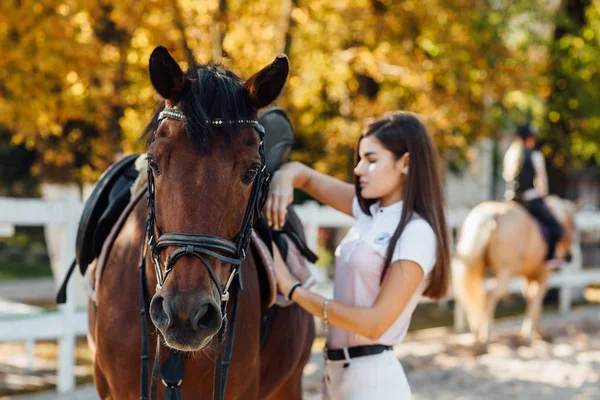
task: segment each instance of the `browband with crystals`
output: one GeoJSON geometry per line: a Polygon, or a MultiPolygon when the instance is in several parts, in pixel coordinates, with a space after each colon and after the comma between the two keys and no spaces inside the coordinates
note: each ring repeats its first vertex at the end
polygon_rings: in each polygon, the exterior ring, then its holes
{"type": "MultiPolygon", "coordinates": [[[[185,122],[186,118],[181,110],[174,108],[165,107],[159,114],[158,119],[159,124],[163,119],[172,119],[180,121],[185,122]]],[[[229,120],[228,123],[232,125],[254,127],[260,131],[262,127],[258,121],[253,119],[241,119],[237,120],[229,120]]],[[[225,120],[218,118],[213,119],[209,119],[205,120],[205,123],[214,126],[221,126],[225,125],[225,120]]]]}

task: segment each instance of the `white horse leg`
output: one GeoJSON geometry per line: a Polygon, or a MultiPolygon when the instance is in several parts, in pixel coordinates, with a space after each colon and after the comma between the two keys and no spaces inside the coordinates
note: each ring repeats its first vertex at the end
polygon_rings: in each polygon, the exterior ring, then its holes
{"type": "Polygon", "coordinates": [[[461,307],[466,313],[469,329],[476,337],[480,326],[480,322],[485,311],[485,303],[486,295],[483,286],[484,267],[482,262],[470,260],[466,262],[455,257],[452,262],[452,281],[454,294],[456,303],[456,307],[461,307]]]}
{"type": "Polygon", "coordinates": [[[494,323],[495,310],[499,301],[505,294],[511,279],[511,275],[507,273],[502,273],[496,277],[494,288],[488,292],[485,313],[483,314],[479,332],[478,333],[478,341],[481,343],[488,343],[490,336],[490,332],[493,327],[494,323]]]}
{"type": "Polygon", "coordinates": [[[533,304],[531,300],[536,297],[539,290],[539,283],[534,280],[525,280],[523,290],[523,295],[526,301],[526,307],[525,314],[523,322],[521,329],[521,336],[527,339],[531,339],[533,330],[532,313],[532,308],[533,304]]]}
{"type": "Polygon", "coordinates": [[[547,291],[548,281],[548,277],[545,272],[540,278],[528,280],[527,286],[524,294],[527,301],[527,305],[526,312],[521,331],[521,334],[526,340],[531,341],[535,332],[539,333],[540,329],[540,320],[542,312],[542,307],[543,299],[547,291]]]}
{"type": "Polygon", "coordinates": [[[485,310],[486,298],[486,293],[483,286],[483,279],[476,275],[471,277],[469,281],[464,284],[469,287],[466,289],[464,295],[469,295],[461,301],[466,312],[470,331],[478,338],[482,329],[482,325],[485,319],[486,309],[485,310]]]}

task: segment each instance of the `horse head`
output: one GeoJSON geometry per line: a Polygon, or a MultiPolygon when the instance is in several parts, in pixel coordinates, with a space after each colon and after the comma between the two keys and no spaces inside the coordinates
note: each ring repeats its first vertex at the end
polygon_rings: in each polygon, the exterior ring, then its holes
{"type": "Polygon", "coordinates": [[[220,65],[205,65],[191,69],[185,73],[164,47],[158,47],[151,54],[149,66],[151,82],[156,91],[165,101],[165,107],[155,119],[147,152],[150,214],[148,221],[149,260],[156,272],[156,282],[151,274],[149,284],[157,283],[156,293],[151,300],[150,315],[168,346],[183,351],[194,351],[204,348],[221,328],[230,283],[241,265],[248,242],[249,230],[260,206],[261,197],[266,189],[262,137],[264,131],[257,121],[257,111],[275,100],[281,91],[288,75],[289,65],[286,56],[278,56],[275,61],[244,82],[232,72],[220,65]]]}

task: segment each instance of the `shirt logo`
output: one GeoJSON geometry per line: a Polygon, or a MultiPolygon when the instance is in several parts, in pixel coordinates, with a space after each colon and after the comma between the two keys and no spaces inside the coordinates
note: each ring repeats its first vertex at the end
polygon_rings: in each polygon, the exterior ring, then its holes
{"type": "Polygon", "coordinates": [[[385,232],[375,239],[375,244],[379,244],[379,245],[388,243],[391,238],[391,236],[389,233],[385,232]]]}

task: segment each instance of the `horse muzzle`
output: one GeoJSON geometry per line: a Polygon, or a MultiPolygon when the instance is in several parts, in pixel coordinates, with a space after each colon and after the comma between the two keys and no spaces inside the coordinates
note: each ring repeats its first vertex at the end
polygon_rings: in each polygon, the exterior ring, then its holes
{"type": "Polygon", "coordinates": [[[221,328],[222,320],[221,310],[212,297],[206,295],[184,296],[180,294],[169,296],[158,293],[153,297],[150,307],[150,314],[153,322],[160,331],[167,345],[181,351],[194,351],[202,349],[221,328]]]}

